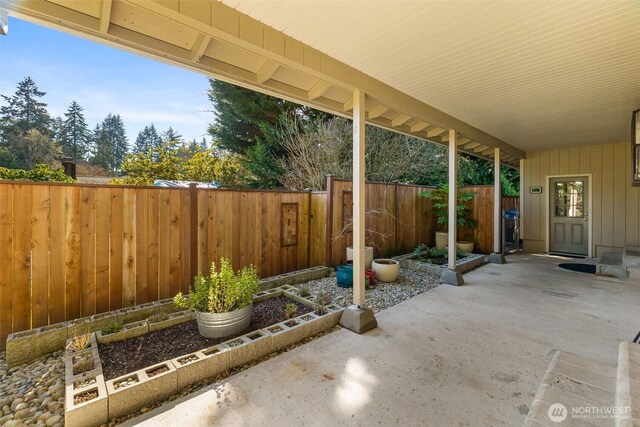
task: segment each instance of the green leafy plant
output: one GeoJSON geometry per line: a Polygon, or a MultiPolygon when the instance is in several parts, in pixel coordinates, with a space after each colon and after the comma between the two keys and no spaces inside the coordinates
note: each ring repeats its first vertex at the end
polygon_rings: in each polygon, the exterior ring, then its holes
{"type": "Polygon", "coordinates": [[[298,292],[301,297],[306,298],[310,296],[311,295],[309,289],[305,287],[301,287],[298,292]]]}
{"type": "Polygon", "coordinates": [[[123,329],[123,325],[122,321],[117,321],[101,329],[102,334],[105,335],[112,334],[118,332],[123,329]]]}
{"type": "MultiPolygon", "coordinates": [[[[444,184],[431,191],[419,193],[419,196],[429,198],[432,202],[432,208],[436,216],[437,223],[443,231],[447,232],[449,227],[448,218],[448,205],[449,189],[448,185],[444,184]]],[[[471,209],[467,206],[474,198],[477,193],[457,190],[457,203],[456,207],[457,215],[457,226],[475,228],[478,223],[471,216],[471,209]]]]}
{"type": "Polygon", "coordinates": [[[66,182],[70,183],[77,182],[72,178],[64,173],[64,169],[51,169],[49,165],[43,164],[37,164],[32,170],[15,169],[11,169],[0,167],[0,180],[29,181],[61,182],[66,182]]]}
{"type": "Polygon", "coordinates": [[[222,257],[220,261],[220,271],[216,271],[216,263],[212,263],[209,276],[204,276],[199,273],[194,279],[194,284],[190,291],[189,295],[184,295],[180,292],[174,298],[174,303],[179,307],[209,313],[220,313],[229,312],[246,307],[252,303],[253,295],[258,289],[258,272],[252,264],[234,272],[230,259],[222,257]]]}
{"type": "Polygon", "coordinates": [[[292,303],[285,304],[284,311],[287,318],[288,319],[294,318],[297,313],[297,308],[296,304],[292,303]]]}
{"type": "Polygon", "coordinates": [[[426,244],[424,243],[417,245],[413,252],[415,253],[419,253],[430,250],[429,249],[429,246],[426,244]]]}
{"type": "Polygon", "coordinates": [[[332,302],[332,298],[331,297],[328,293],[324,292],[319,292],[315,298],[315,302],[317,306],[317,313],[321,315],[325,313],[325,307],[331,303],[332,302]]]}

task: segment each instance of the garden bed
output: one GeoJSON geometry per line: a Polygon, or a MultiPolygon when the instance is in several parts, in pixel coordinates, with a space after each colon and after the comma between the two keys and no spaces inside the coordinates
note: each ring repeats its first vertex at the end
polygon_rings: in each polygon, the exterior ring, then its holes
{"type": "Polygon", "coordinates": [[[147,333],[133,338],[98,345],[105,380],[109,380],[152,365],[210,347],[241,335],[265,328],[287,320],[283,307],[290,302],[297,305],[297,316],[311,312],[312,308],[282,296],[255,302],[252,307],[252,316],[251,323],[248,329],[238,335],[215,339],[206,338],[199,334],[196,320],[182,323],[159,331],[147,333]]]}

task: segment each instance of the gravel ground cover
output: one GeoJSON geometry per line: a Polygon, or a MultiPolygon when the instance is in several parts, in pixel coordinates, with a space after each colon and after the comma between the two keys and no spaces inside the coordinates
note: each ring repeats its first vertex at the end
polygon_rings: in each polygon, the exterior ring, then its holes
{"type": "MultiPolygon", "coordinates": [[[[63,352],[59,351],[31,363],[7,370],[5,352],[0,352],[0,426],[21,427],[26,425],[62,427],[64,423],[64,375],[63,352]]],[[[376,286],[366,291],[366,304],[376,312],[387,308],[436,287],[438,282],[438,277],[431,274],[401,268],[400,278],[394,283],[376,282],[376,286]]],[[[305,287],[314,295],[320,292],[326,292],[333,298],[333,302],[347,307],[351,302],[352,289],[337,287],[334,273],[328,277],[297,285],[298,289],[305,287]]],[[[172,401],[179,397],[184,396],[245,369],[261,361],[257,361],[211,379],[190,386],[177,395],[171,397],[166,401],[172,401]]],[[[136,413],[109,422],[108,426],[112,426],[162,405],[166,402],[159,402],[136,413]]],[[[310,341],[318,336],[307,339],[285,350],[289,350],[310,341]]],[[[324,335],[341,327],[337,327],[319,335],[324,335]]],[[[274,357],[280,353],[275,353],[262,360],[274,357]]]]}

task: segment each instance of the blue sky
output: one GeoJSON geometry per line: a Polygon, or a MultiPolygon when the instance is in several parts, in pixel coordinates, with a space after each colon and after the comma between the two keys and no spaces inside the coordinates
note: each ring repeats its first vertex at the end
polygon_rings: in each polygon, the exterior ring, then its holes
{"type": "Polygon", "coordinates": [[[0,36],[0,94],[9,95],[14,93],[18,82],[30,75],[41,90],[47,92],[44,99],[52,116],[62,116],[74,99],[84,108],[85,117],[91,130],[109,113],[120,114],[125,124],[130,145],[134,142],[138,132],[152,122],[160,132],[171,126],[187,140],[194,138],[200,141],[213,117],[212,107],[207,98],[208,81],[205,76],[55,30],[10,17],[8,36],[0,36]]]}

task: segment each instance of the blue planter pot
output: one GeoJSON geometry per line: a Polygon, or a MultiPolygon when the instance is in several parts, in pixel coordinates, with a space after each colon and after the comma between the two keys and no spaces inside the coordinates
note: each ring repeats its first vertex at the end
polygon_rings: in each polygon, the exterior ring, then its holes
{"type": "Polygon", "coordinates": [[[353,285],[353,269],[352,265],[344,265],[342,266],[338,266],[336,270],[336,277],[337,283],[339,287],[347,288],[351,288],[353,285]]]}

